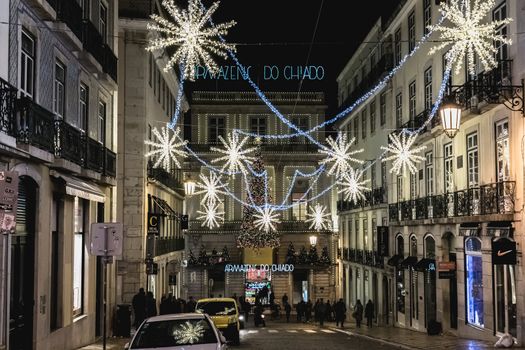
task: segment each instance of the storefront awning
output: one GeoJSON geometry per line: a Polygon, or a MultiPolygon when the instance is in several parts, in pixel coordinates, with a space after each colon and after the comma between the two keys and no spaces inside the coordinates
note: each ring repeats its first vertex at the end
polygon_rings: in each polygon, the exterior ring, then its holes
{"type": "Polygon", "coordinates": [[[96,185],[88,181],[79,179],[75,177],[63,174],[57,171],[51,170],[50,175],[65,182],[65,190],[66,194],[86,199],[92,201],[101,202],[105,202],[105,195],[103,191],[96,185]]]}
{"type": "Polygon", "coordinates": [[[167,216],[175,216],[177,215],[175,211],[170,207],[168,203],[164,200],[155,196],[152,196],[152,198],[155,204],[160,208],[161,212],[161,214],[163,214],[167,216]]]}
{"type": "Polygon", "coordinates": [[[387,264],[391,266],[398,266],[400,262],[404,259],[404,256],[399,254],[394,254],[387,262],[387,264]]]}
{"type": "Polygon", "coordinates": [[[414,270],[422,272],[427,271],[436,271],[436,262],[434,259],[424,258],[415,263],[414,270]]]}
{"type": "Polygon", "coordinates": [[[417,263],[418,262],[417,257],[413,256],[409,256],[403,260],[400,264],[401,267],[404,268],[414,267],[417,263]]]}

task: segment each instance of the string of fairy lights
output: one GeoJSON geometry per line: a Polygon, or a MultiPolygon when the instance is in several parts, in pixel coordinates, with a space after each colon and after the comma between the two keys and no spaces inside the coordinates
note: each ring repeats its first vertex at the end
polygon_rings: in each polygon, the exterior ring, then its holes
{"type": "MultiPolygon", "coordinates": [[[[408,54],[377,84],[344,110],[307,130],[303,130],[286,117],[267,97],[252,79],[235,54],[235,45],[227,42],[225,37],[235,21],[216,24],[211,19],[219,5],[218,1],[206,9],[200,0],[189,0],[187,9],[181,9],[175,5],[174,0],[163,0],[162,4],[171,18],[154,15],[148,29],[157,34],[149,43],[147,49],[151,51],[176,47],[164,70],[169,70],[178,66],[181,73],[175,112],[170,123],[158,130],[152,130],[158,141],[144,141],[151,149],[145,156],[154,158],[156,167],[161,165],[169,171],[173,162],[180,169],[180,159],[192,156],[210,171],[208,175],[200,175],[196,194],[203,195],[201,202],[202,209],[197,212],[203,225],[212,229],[219,226],[224,219],[224,214],[220,208],[220,195],[227,195],[245,207],[255,209],[254,224],[257,229],[263,232],[275,231],[281,212],[302,203],[315,201],[335,188],[347,200],[356,202],[365,197],[364,193],[370,190],[369,181],[363,178],[364,172],[378,161],[392,161],[391,173],[417,172],[416,164],[425,159],[420,155],[426,147],[417,145],[417,138],[437,114],[444,96],[452,69],[457,74],[464,66],[470,74],[475,74],[475,57],[486,71],[497,67],[495,43],[511,45],[511,40],[499,32],[498,28],[509,23],[512,19],[508,18],[485,23],[484,20],[495,4],[494,0],[453,0],[440,4],[441,19],[435,24],[427,27],[428,31],[408,54]],[[354,145],[355,139],[340,131],[335,139],[329,136],[324,144],[313,138],[314,133],[346,116],[385,87],[388,83],[405,64],[434,34],[440,38],[429,51],[429,56],[447,48],[445,73],[435,102],[425,122],[415,130],[405,129],[389,135],[389,144],[380,148],[383,152],[378,159],[370,162],[363,169],[355,168],[354,164],[363,165],[364,161],[357,157],[364,149],[356,149],[354,145]],[[244,79],[280,121],[293,132],[278,134],[259,134],[236,128],[225,137],[219,137],[222,147],[211,147],[218,156],[208,162],[195,153],[183,138],[177,125],[185,80],[193,81],[196,67],[203,66],[213,75],[219,68],[213,56],[229,58],[236,64],[244,79]],[[280,204],[271,204],[269,177],[266,170],[255,171],[250,164],[256,160],[254,154],[259,146],[248,143],[253,139],[268,139],[279,140],[302,137],[319,147],[319,153],[324,156],[316,170],[310,173],[295,170],[285,197],[280,204]],[[242,176],[248,196],[244,200],[233,193],[228,183],[222,176],[242,176]],[[298,201],[288,204],[297,177],[310,179],[309,187],[298,201]],[[249,184],[252,178],[262,178],[264,183],[264,202],[253,198],[249,184]],[[334,177],[333,181],[314,195],[310,196],[322,175],[334,177]]],[[[307,221],[312,229],[320,230],[328,228],[330,214],[325,206],[317,203],[310,208],[307,221]]]]}

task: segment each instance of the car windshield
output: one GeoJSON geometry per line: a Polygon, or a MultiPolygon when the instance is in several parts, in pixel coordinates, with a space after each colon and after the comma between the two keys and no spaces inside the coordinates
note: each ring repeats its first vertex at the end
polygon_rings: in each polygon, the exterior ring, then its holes
{"type": "Polygon", "coordinates": [[[144,323],[134,339],[130,349],[155,348],[193,345],[202,344],[218,343],[217,337],[212,327],[207,319],[175,319],[177,320],[154,321],[144,323]]]}
{"type": "Polygon", "coordinates": [[[196,311],[201,313],[205,313],[211,316],[215,316],[234,315],[236,314],[235,303],[232,301],[224,301],[220,302],[199,302],[197,306],[196,311]]]}

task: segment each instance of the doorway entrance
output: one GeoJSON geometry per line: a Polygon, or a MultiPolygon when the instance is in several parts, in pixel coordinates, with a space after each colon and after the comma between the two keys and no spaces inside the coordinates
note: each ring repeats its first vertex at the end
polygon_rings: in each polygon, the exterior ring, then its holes
{"type": "Polygon", "coordinates": [[[16,217],[16,231],[11,240],[11,282],[10,301],[10,327],[9,331],[10,349],[15,350],[29,350],[33,349],[33,317],[34,295],[34,281],[35,231],[36,219],[37,185],[30,177],[22,176],[19,180],[19,184],[18,205],[16,217]]]}
{"type": "Polygon", "coordinates": [[[496,329],[498,334],[508,333],[517,338],[517,311],[516,282],[515,269],[513,265],[494,265],[494,283],[496,322],[496,329]]]}
{"type": "Polygon", "coordinates": [[[306,302],[310,299],[309,291],[308,274],[308,270],[293,270],[293,295],[292,297],[293,303],[297,303],[302,300],[306,302]]]}

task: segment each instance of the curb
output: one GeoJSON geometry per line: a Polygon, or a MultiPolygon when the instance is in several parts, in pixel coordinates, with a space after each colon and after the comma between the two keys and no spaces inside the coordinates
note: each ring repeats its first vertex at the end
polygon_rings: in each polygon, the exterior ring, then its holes
{"type": "Polygon", "coordinates": [[[399,343],[385,340],[380,338],[377,338],[367,335],[344,330],[337,328],[331,327],[332,330],[352,336],[360,337],[386,345],[394,346],[400,348],[400,349],[411,350],[419,350],[419,348],[411,347],[404,344],[399,343]]]}

